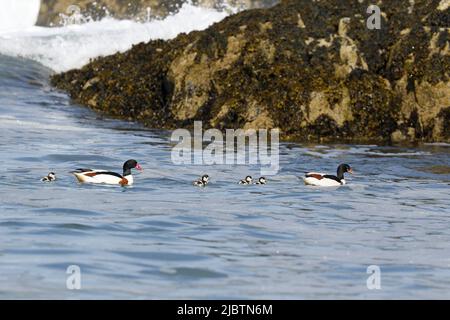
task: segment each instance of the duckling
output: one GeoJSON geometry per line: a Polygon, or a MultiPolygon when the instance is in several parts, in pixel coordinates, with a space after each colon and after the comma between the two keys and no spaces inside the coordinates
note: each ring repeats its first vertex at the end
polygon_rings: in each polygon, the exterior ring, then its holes
{"type": "Polygon", "coordinates": [[[194,187],[195,186],[204,187],[209,183],[209,176],[205,174],[206,175],[204,175],[199,179],[193,182],[194,187]]]}
{"type": "Polygon", "coordinates": [[[41,179],[42,182],[52,182],[56,180],[56,176],[54,172],[50,172],[49,174],[41,179]]]}
{"type": "Polygon", "coordinates": [[[267,181],[265,177],[260,177],[256,183],[255,184],[259,185],[263,185],[267,184],[267,181]]]}
{"type": "Polygon", "coordinates": [[[248,176],[244,179],[239,181],[238,184],[245,185],[247,185],[252,184],[252,180],[253,180],[251,176],[248,176]]]}

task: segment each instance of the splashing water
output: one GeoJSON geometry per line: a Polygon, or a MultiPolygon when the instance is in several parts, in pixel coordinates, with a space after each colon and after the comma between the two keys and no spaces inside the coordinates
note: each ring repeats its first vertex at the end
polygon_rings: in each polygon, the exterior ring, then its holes
{"type": "Polygon", "coordinates": [[[170,39],[182,32],[205,29],[212,24],[221,20],[229,14],[230,10],[221,11],[195,6],[190,3],[185,3],[178,12],[169,16],[162,20],[154,20],[143,23],[129,20],[117,20],[109,16],[99,21],[92,21],[92,19],[79,19],[83,24],[69,24],[65,26],[54,28],[47,28],[34,26],[18,30],[0,31],[0,54],[16,57],[21,57],[37,61],[56,72],[62,72],[70,69],[82,67],[93,58],[126,51],[134,44],[145,42],[155,39],[170,39]]]}
{"type": "Polygon", "coordinates": [[[20,30],[34,26],[37,20],[39,12],[40,6],[40,0],[0,0],[0,32],[5,31],[20,30]]]}

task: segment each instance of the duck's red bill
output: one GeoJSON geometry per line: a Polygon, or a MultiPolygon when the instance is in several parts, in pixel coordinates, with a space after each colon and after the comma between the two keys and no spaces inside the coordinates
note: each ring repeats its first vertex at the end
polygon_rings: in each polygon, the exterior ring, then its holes
{"type": "Polygon", "coordinates": [[[135,167],[137,170],[142,171],[143,171],[143,169],[138,163],[135,167]]]}

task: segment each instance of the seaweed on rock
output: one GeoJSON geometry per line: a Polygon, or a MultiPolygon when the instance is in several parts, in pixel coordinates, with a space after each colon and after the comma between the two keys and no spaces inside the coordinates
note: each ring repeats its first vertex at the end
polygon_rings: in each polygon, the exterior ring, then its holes
{"type": "Polygon", "coordinates": [[[382,7],[382,29],[369,31],[366,27],[366,10],[371,1],[344,0],[330,1],[286,0],[271,8],[248,10],[228,17],[205,30],[182,34],[170,41],[157,40],[139,44],[126,52],[96,59],[81,69],[53,76],[52,85],[67,91],[75,101],[102,112],[122,118],[136,120],[155,128],[192,127],[194,120],[202,120],[205,128],[280,128],[284,139],[296,139],[318,141],[398,142],[403,141],[449,141],[448,109],[450,98],[449,10],[441,10],[440,1],[415,1],[414,7],[408,0],[384,1],[382,7]]]}

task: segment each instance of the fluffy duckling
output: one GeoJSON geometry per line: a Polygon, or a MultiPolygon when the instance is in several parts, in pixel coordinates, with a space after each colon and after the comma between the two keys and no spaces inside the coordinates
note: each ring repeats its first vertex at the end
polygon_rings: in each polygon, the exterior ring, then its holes
{"type": "Polygon", "coordinates": [[[56,176],[54,172],[50,172],[49,174],[41,179],[42,182],[52,182],[56,180],[56,176]]]}
{"type": "Polygon", "coordinates": [[[263,185],[267,184],[267,181],[265,177],[260,177],[256,183],[254,184],[259,185],[263,185]]]}
{"type": "Polygon", "coordinates": [[[239,181],[238,184],[244,185],[248,185],[252,184],[252,180],[253,180],[251,176],[247,176],[245,179],[239,181]]]}
{"type": "Polygon", "coordinates": [[[199,179],[193,182],[194,187],[195,186],[204,187],[209,183],[209,176],[205,174],[206,175],[204,175],[199,179]]]}

